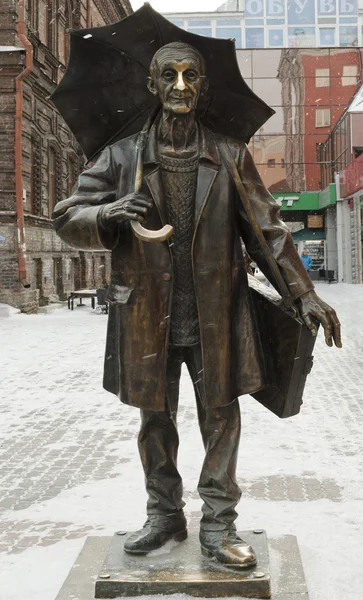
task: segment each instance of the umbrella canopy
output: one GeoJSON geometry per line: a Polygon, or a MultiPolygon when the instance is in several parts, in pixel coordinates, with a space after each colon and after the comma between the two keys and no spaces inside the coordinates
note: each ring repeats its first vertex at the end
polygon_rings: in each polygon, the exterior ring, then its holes
{"type": "Polygon", "coordinates": [[[94,158],[107,145],[141,130],[146,120],[155,109],[158,102],[147,88],[146,83],[152,57],[159,48],[171,42],[180,41],[195,47],[204,57],[206,64],[206,73],[209,80],[209,89],[198,105],[198,117],[202,123],[214,132],[248,142],[251,137],[274,113],[247,85],[239,69],[233,40],[204,37],[184,31],[153,10],[149,3],[145,5],[131,15],[114,24],[101,27],[71,31],[70,60],[63,78],[50,98],[72,131],[88,159],[94,158]]]}

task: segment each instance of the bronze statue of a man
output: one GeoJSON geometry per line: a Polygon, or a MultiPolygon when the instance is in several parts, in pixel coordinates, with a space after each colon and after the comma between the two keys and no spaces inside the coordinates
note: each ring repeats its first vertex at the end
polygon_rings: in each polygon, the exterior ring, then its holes
{"type": "MultiPolygon", "coordinates": [[[[196,120],[195,112],[199,98],[209,87],[203,58],[195,48],[179,43],[171,43],[158,50],[150,65],[149,91],[160,99],[162,111],[151,128],[145,150],[141,192],[134,193],[138,134],[106,147],[93,167],[81,174],[72,196],[58,204],[53,215],[54,226],[63,240],[72,246],[84,250],[108,249],[112,251],[112,271],[109,293],[110,308],[105,359],[104,387],[128,404],[141,408],[140,454],[146,480],[148,518],[143,528],[126,539],[125,551],[136,554],[145,554],[161,546],[169,539],[182,540],[187,537],[187,525],[183,512],[182,481],[177,468],[178,437],[177,414],[181,366],[185,361],[194,385],[199,423],[206,454],[197,490],[203,501],[200,538],[202,552],[229,566],[250,567],[257,561],[253,549],[237,536],[235,525],[236,507],[241,495],[236,479],[236,464],[240,432],[239,396],[257,391],[265,386],[260,336],[255,325],[241,242],[242,238],[250,256],[263,269],[265,263],[247,216],[220,155],[218,138],[196,120]],[[136,220],[155,230],[168,222],[175,228],[172,239],[161,243],[144,243],[133,234],[129,220],[136,220]]],[[[287,227],[280,221],[277,205],[262,183],[246,144],[229,138],[227,142],[251,202],[259,225],[306,324],[316,334],[316,320],[323,324],[327,344],[341,346],[339,324],[334,311],[319,298],[295,248],[287,227]]]]}

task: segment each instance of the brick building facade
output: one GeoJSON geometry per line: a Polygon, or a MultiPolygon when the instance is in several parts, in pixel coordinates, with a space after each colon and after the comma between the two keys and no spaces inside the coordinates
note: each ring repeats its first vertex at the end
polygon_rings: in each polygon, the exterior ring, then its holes
{"type": "Polygon", "coordinates": [[[87,253],[71,250],[56,235],[51,226],[50,217],[55,204],[69,195],[79,173],[84,167],[84,158],[78,145],[62,119],[47,98],[54,90],[65,70],[69,52],[69,39],[65,29],[100,26],[117,21],[133,11],[128,0],[2,0],[0,10],[0,272],[0,301],[20,308],[26,312],[37,310],[38,306],[60,299],[65,299],[69,290],[84,287],[101,287],[108,279],[110,266],[108,253],[87,253]]]}

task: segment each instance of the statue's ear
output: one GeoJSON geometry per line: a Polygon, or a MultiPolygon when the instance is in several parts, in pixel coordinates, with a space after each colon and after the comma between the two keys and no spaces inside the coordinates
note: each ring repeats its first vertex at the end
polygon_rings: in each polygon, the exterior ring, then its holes
{"type": "Polygon", "coordinates": [[[147,86],[149,90],[153,95],[157,95],[158,94],[154,81],[151,77],[148,77],[147,80],[147,86]]]}

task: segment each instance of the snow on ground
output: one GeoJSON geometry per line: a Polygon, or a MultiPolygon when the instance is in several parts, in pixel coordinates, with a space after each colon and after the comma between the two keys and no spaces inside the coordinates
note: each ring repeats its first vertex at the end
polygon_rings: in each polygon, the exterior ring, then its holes
{"type": "MultiPolygon", "coordinates": [[[[145,513],[145,492],[136,443],[139,421],[138,410],[120,404],[117,399],[102,390],[102,367],[107,318],[86,308],[70,311],[64,308],[50,314],[28,315],[18,314],[0,320],[2,381],[1,387],[0,456],[1,463],[0,524],[0,600],[54,600],[87,535],[112,535],[117,529],[132,530],[143,524],[145,513]]],[[[290,533],[297,536],[311,600],[356,600],[363,595],[363,475],[362,471],[363,367],[363,286],[317,284],[318,293],[337,310],[342,323],[344,349],[327,349],[321,332],[315,350],[315,364],[306,388],[304,405],[300,416],[281,421],[249,397],[241,399],[243,426],[238,473],[243,495],[239,508],[239,529],[265,528],[270,538],[290,533]]],[[[201,504],[196,488],[203,457],[191,382],[184,371],[180,401],[179,422],[181,442],[179,464],[184,481],[186,508],[190,528],[198,528],[201,504]]]]}

